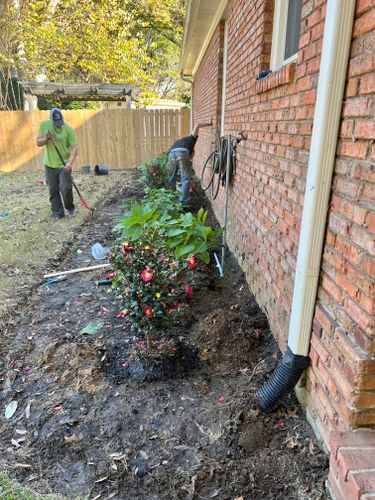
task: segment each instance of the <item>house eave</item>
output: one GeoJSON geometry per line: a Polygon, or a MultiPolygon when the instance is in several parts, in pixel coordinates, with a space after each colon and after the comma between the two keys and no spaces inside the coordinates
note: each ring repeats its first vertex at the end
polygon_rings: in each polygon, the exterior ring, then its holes
{"type": "Polygon", "coordinates": [[[185,23],[183,45],[181,54],[180,71],[182,76],[186,78],[193,78],[205,53],[214,31],[220,21],[223,17],[227,6],[228,0],[188,0],[187,13],[185,23]]]}

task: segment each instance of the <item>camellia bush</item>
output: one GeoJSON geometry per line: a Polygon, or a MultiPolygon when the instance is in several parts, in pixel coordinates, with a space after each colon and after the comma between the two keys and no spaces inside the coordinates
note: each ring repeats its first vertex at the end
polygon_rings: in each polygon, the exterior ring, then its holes
{"type": "Polygon", "coordinates": [[[148,189],[153,189],[168,188],[168,155],[165,153],[161,155],[156,157],[152,161],[140,166],[139,169],[141,175],[140,179],[144,186],[146,193],[148,189]]]}
{"type": "Polygon", "coordinates": [[[116,290],[118,296],[122,302],[123,309],[118,315],[128,317],[132,322],[134,331],[145,334],[147,340],[147,347],[153,347],[153,332],[167,329],[182,306],[192,294],[193,273],[196,266],[196,262],[194,257],[187,258],[182,268],[170,255],[163,254],[161,250],[150,246],[145,240],[141,239],[136,242],[125,241],[114,245],[113,251],[109,255],[110,261],[117,272],[114,277],[113,286],[116,290]]]}
{"type": "Polygon", "coordinates": [[[196,216],[182,211],[175,191],[161,190],[149,190],[148,195],[142,202],[134,202],[115,228],[116,239],[109,255],[109,259],[115,271],[113,286],[124,307],[119,316],[127,316],[131,321],[135,331],[145,334],[148,347],[153,347],[153,332],[166,330],[193,292],[194,274],[200,260],[207,264],[210,260],[209,249],[219,246],[221,230],[214,230],[205,224],[207,213],[201,209],[196,216]]]}

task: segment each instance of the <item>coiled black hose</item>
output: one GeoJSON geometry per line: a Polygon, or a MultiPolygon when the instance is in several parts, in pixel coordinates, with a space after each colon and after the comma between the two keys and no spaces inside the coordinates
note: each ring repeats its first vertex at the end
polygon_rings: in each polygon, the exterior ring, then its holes
{"type": "Polygon", "coordinates": [[[270,378],[256,393],[259,408],[264,412],[272,411],[277,405],[280,399],[294,388],[303,372],[308,366],[310,360],[308,356],[296,355],[287,346],[287,349],[275,370],[272,374],[270,378]]]}
{"type": "Polygon", "coordinates": [[[218,155],[218,162],[216,167],[220,177],[221,184],[224,186],[226,181],[226,174],[227,158],[228,152],[230,156],[229,165],[229,185],[232,179],[235,174],[236,166],[236,161],[235,148],[237,144],[237,140],[231,140],[227,137],[224,136],[220,138],[220,145],[218,155]]]}

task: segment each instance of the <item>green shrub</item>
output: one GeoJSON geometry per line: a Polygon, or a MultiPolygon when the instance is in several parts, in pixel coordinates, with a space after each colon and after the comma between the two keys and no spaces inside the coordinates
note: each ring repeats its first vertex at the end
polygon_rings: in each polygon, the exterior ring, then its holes
{"type": "Polygon", "coordinates": [[[133,242],[141,239],[151,246],[159,248],[171,254],[175,260],[182,262],[189,254],[198,257],[207,264],[209,260],[209,250],[220,245],[220,237],[222,230],[215,230],[211,227],[205,225],[207,214],[201,207],[196,217],[190,213],[182,213],[177,194],[169,190],[151,190],[147,198],[141,202],[134,202],[131,206],[129,211],[125,213],[116,228],[121,234],[122,241],[127,240],[133,242]]]}
{"type": "Polygon", "coordinates": [[[177,262],[170,255],[165,255],[160,249],[150,246],[143,239],[133,242],[126,241],[116,243],[113,247],[109,257],[113,266],[117,271],[113,281],[113,287],[116,291],[118,297],[122,302],[123,309],[118,316],[127,316],[132,322],[133,330],[146,335],[148,347],[153,347],[153,335],[155,331],[164,330],[170,325],[181,306],[192,292],[191,284],[193,279],[192,274],[196,263],[186,261],[184,268],[179,267],[177,262]]]}
{"type": "Polygon", "coordinates": [[[145,190],[149,188],[153,189],[164,188],[168,188],[168,155],[165,153],[161,155],[156,157],[152,160],[140,166],[139,169],[141,175],[140,179],[144,186],[145,190]]]}

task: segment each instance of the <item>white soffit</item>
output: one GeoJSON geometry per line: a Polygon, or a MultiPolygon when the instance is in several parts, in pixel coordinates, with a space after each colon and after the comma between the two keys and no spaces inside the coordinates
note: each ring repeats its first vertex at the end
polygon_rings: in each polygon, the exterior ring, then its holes
{"type": "Polygon", "coordinates": [[[228,0],[189,0],[188,3],[185,25],[180,68],[182,76],[193,77],[197,70],[219,21],[223,18],[228,0]]]}

